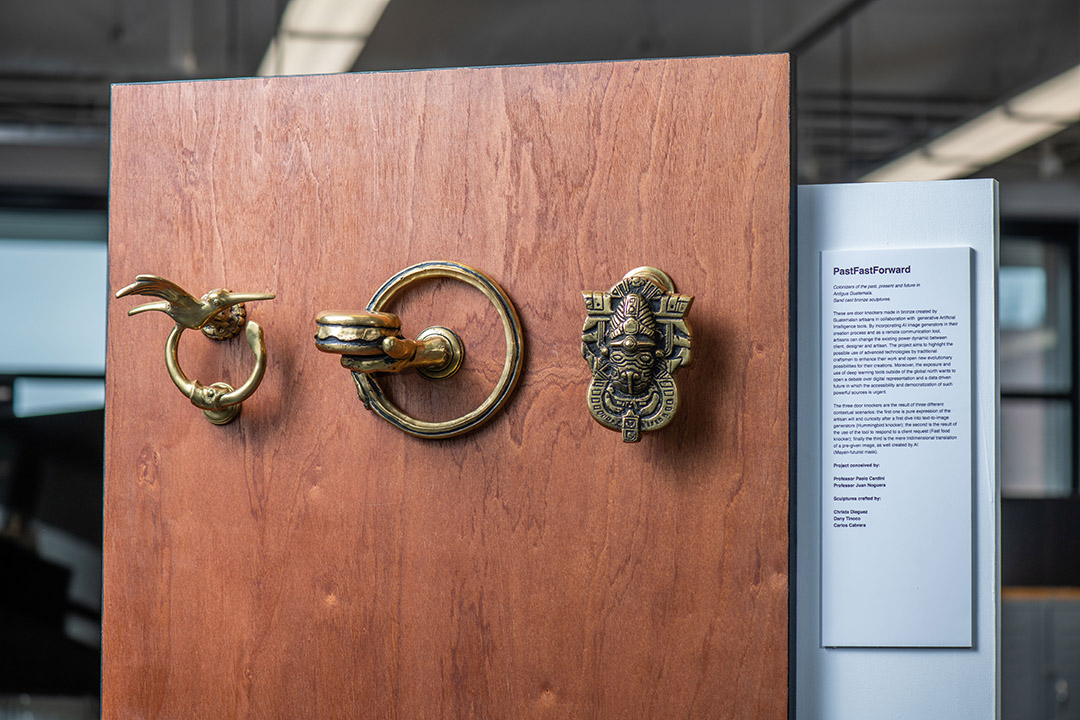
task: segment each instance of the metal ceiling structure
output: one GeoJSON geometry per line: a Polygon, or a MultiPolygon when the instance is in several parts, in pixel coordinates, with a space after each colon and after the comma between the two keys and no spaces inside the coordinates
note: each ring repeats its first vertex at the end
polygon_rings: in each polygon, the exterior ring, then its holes
{"type": "MultiPolygon", "coordinates": [[[[790,51],[797,56],[798,165],[800,182],[851,181],[1009,97],[1080,62],[1080,5],[1073,0],[783,0],[499,0],[391,0],[353,69],[363,70],[790,51]]],[[[6,3],[0,11],[0,187],[105,193],[109,83],[254,75],[279,27],[287,3],[250,0],[43,0],[33,3],[6,3]]],[[[1080,176],[1080,134],[1074,129],[995,171],[1029,179],[1080,176]]]]}
{"type": "Polygon", "coordinates": [[[42,0],[31,3],[6,2],[0,5],[0,187],[16,193],[53,191],[105,196],[106,190],[110,83],[190,79],[253,74],[276,29],[285,2],[189,0],[42,0]]]}

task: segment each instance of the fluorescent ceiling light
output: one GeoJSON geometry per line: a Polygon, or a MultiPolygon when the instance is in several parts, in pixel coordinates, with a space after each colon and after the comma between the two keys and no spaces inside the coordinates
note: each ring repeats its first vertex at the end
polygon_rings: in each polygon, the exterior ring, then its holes
{"type": "Polygon", "coordinates": [[[862,181],[904,181],[949,179],[964,177],[1013,155],[1043,140],[1080,121],[1080,66],[1077,66],[963,124],[924,146],[883,166],[863,177],[862,181]]]}
{"type": "Polygon", "coordinates": [[[283,14],[277,33],[271,42],[257,72],[258,76],[336,73],[350,71],[389,0],[290,0],[283,14]]]}

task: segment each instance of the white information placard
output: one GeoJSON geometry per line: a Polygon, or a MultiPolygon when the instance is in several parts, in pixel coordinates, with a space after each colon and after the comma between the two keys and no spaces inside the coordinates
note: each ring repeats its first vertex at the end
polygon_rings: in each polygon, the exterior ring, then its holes
{"type": "Polygon", "coordinates": [[[972,513],[972,250],[964,246],[905,250],[831,251],[821,252],[822,324],[822,645],[828,647],[972,647],[972,513]]]}

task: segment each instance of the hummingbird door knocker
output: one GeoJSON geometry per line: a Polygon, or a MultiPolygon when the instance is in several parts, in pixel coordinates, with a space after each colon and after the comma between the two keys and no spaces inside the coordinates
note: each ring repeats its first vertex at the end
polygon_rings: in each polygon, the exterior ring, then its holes
{"type": "Polygon", "coordinates": [[[689,365],[691,358],[691,332],[686,316],[693,302],[693,296],[676,293],[672,281],[663,271],[650,267],[642,267],[632,270],[608,292],[583,292],[587,314],[582,333],[582,354],[591,369],[593,377],[587,391],[587,403],[592,416],[605,427],[621,431],[623,442],[639,442],[641,432],[657,430],[670,423],[678,407],[678,390],[672,374],[680,367],[689,365]]]}
{"type": "Polygon", "coordinates": [[[239,416],[241,405],[259,386],[266,368],[266,349],[262,328],[253,321],[248,321],[244,302],[274,299],[274,294],[236,293],[226,289],[214,289],[198,300],[174,283],[156,275],[144,274],[136,276],[136,282],[118,291],[115,298],[131,295],[144,295],[162,298],[162,301],[140,305],[128,311],[129,315],[157,309],[170,316],[176,324],[166,343],[166,363],[169,374],[174,383],[195,406],[203,410],[205,417],[212,423],[223,426],[239,416]],[[244,330],[247,342],[256,357],[255,367],[246,381],[235,389],[223,381],[207,385],[188,379],[178,363],[178,347],[181,334],[185,329],[200,330],[209,338],[220,341],[234,337],[244,330]]]}

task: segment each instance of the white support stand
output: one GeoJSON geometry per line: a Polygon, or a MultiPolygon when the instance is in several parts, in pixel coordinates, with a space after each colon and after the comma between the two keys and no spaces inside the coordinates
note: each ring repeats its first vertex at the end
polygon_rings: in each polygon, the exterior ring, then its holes
{"type": "MultiPolygon", "coordinates": [[[[879,718],[982,720],[998,717],[998,645],[999,589],[997,440],[998,396],[996,307],[997,250],[997,185],[992,179],[963,181],[806,186],[798,188],[797,327],[797,421],[796,716],[802,720],[871,720],[879,718]],[[971,517],[971,647],[825,647],[822,632],[823,445],[822,324],[822,251],[902,250],[968,246],[973,252],[971,275],[972,498],[971,517]]],[[[878,624],[879,609],[867,607],[867,615],[878,624]]],[[[857,541],[857,531],[847,535],[857,541]]]]}

